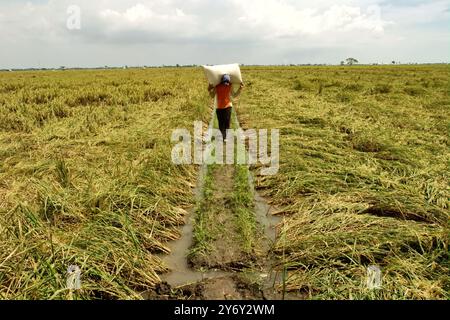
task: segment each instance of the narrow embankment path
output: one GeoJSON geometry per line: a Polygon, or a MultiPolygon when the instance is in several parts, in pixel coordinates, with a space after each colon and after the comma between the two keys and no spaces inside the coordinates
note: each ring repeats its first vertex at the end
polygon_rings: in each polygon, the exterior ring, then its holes
{"type": "Polygon", "coordinates": [[[204,186],[204,197],[197,211],[193,250],[189,256],[189,262],[196,269],[206,268],[207,269],[217,269],[229,271],[240,270],[244,267],[249,266],[251,260],[255,258],[252,249],[254,222],[250,215],[245,216],[246,207],[240,209],[240,205],[245,206],[245,204],[237,203],[238,190],[235,190],[235,184],[236,168],[232,165],[213,165],[208,167],[206,182],[204,186]]]}
{"type": "MultiPolygon", "coordinates": [[[[275,270],[276,262],[270,253],[277,236],[277,226],[283,221],[272,214],[275,210],[254,190],[252,173],[247,165],[204,165],[200,168],[198,183],[195,191],[197,200],[196,206],[189,211],[180,239],[167,244],[172,254],[162,257],[170,272],[160,276],[163,282],[153,291],[144,296],[150,299],[207,299],[211,300],[236,299],[285,299],[282,288],[282,270],[275,270]]],[[[217,120],[213,109],[209,130],[217,127],[217,120]]],[[[233,129],[239,129],[239,123],[235,112],[233,112],[233,129]]],[[[205,148],[211,147],[207,143],[205,148]]]]}

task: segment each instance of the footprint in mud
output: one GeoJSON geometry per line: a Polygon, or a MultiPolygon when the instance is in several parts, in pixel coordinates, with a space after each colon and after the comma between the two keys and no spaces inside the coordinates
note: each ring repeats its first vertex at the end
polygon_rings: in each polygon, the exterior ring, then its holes
{"type": "Polygon", "coordinates": [[[143,298],[149,300],[234,300],[263,300],[263,293],[255,286],[251,286],[240,280],[238,276],[234,275],[228,275],[191,284],[178,287],[171,287],[168,283],[164,282],[160,283],[154,290],[143,295],[143,298]]]}

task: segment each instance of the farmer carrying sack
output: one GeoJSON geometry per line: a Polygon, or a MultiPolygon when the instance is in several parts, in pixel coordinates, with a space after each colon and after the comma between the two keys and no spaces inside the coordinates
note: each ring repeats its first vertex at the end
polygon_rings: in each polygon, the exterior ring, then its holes
{"type": "Polygon", "coordinates": [[[230,75],[232,84],[240,84],[242,81],[242,77],[240,69],[239,64],[234,64],[223,65],[207,66],[203,66],[206,76],[210,85],[216,86],[221,83],[222,77],[225,73],[226,74],[230,75]]]}

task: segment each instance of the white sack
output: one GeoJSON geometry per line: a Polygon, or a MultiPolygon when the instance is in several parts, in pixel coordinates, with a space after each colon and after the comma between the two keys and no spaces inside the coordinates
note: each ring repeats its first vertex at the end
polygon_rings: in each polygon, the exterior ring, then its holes
{"type": "Polygon", "coordinates": [[[208,80],[209,84],[215,86],[221,83],[222,77],[225,73],[226,74],[230,75],[232,84],[240,84],[242,81],[242,77],[240,69],[239,64],[234,64],[223,65],[207,66],[203,66],[206,76],[208,80]]]}

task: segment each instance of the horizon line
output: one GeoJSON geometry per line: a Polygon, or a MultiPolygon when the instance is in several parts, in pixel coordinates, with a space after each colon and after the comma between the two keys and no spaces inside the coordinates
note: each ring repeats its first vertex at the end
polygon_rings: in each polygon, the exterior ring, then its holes
{"type": "MultiPolygon", "coordinates": [[[[204,65],[215,65],[213,64],[163,64],[159,65],[124,65],[106,66],[108,65],[100,66],[77,66],[41,67],[0,67],[0,71],[28,71],[32,70],[34,71],[57,70],[77,70],[102,69],[106,70],[111,69],[135,69],[158,68],[187,68],[200,67],[204,65]]],[[[337,63],[296,63],[268,64],[239,64],[243,67],[262,66],[260,67],[269,66],[287,67],[302,66],[354,66],[395,66],[418,65],[448,65],[450,62],[412,62],[404,63],[398,62],[394,63],[375,62],[371,63],[356,63],[352,65],[337,63]]]]}

